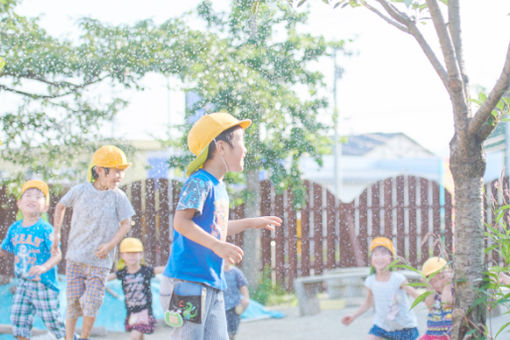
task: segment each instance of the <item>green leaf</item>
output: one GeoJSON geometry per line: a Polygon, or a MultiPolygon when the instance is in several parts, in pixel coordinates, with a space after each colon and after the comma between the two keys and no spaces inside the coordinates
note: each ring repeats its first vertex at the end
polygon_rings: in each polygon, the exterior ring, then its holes
{"type": "Polygon", "coordinates": [[[417,297],[414,301],[410,308],[412,309],[421,302],[423,301],[429,296],[434,293],[431,291],[427,291],[417,297]]]}

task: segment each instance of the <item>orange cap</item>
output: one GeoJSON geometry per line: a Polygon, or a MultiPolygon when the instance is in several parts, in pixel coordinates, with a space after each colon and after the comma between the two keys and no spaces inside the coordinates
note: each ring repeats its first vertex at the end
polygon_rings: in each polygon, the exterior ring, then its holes
{"type": "Polygon", "coordinates": [[[377,237],[373,239],[370,245],[370,250],[371,252],[377,247],[381,246],[387,249],[391,252],[393,256],[395,256],[395,252],[392,241],[389,239],[385,237],[377,237]]]}
{"type": "Polygon", "coordinates": [[[188,166],[186,170],[187,176],[200,168],[207,158],[209,145],[219,134],[228,129],[237,125],[244,129],[251,125],[251,120],[247,119],[239,120],[228,113],[222,112],[217,112],[202,116],[197,122],[196,121],[188,134],[187,140],[189,149],[196,157],[188,166]]]}
{"type": "Polygon", "coordinates": [[[46,204],[50,205],[49,204],[49,190],[48,186],[44,181],[38,180],[29,180],[23,184],[20,195],[20,198],[26,190],[33,188],[35,188],[41,191],[44,195],[46,199],[46,204]]]}

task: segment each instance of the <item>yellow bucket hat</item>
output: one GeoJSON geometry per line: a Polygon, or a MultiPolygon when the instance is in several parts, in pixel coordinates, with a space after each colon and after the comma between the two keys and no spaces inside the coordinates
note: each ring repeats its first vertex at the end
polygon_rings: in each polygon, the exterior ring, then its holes
{"type": "Polygon", "coordinates": [[[34,188],[35,188],[41,191],[44,195],[46,200],[46,204],[49,205],[49,199],[50,201],[49,194],[49,188],[47,184],[43,181],[39,180],[29,180],[23,184],[20,194],[20,199],[24,192],[29,189],[34,188]]]}
{"type": "Polygon", "coordinates": [[[189,132],[187,140],[189,149],[197,157],[188,166],[186,170],[186,175],[188,176],[203,166],[203,164],[207,158],[208,154],[209,144],[220,134],[224,131],[230,128],[238,125],[242,128],[245,129],[251,125],[251,120],[247,119],[239,120],[228,113],[222,112],[216,112],[201,117],[193,126],[189,132]]]}
{"type": "Polygon", "coordinates": [[[377,247],[381,246],[387,249],[391,252],[393,256],[395,256],[395,252],[393,244],[391,240],[385,237],[377,237],[372,240],[372,241],[370,245],[370,252],[371,252],[377,247]]]}
{"type": "Polygon", "coordinates": [[[143,245],[141,241],[137,238],[129,237],[124,239],[123,239],[121,243],[120,244],[120,252],[143,252],[143,245]]]}
{"type": "Polygon", "coordinates": [[[422,271],[423,275],[428,276],[441,270],[447,265],[447,261],[444,259],[440,257],[432,257],[425,261],[425,262],[422,267],[422,271]]]}

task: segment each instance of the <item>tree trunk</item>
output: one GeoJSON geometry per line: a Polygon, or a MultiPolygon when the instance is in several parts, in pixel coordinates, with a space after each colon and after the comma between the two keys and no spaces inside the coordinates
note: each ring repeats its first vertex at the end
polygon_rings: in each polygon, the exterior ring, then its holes
{"type": "Polygon", "coordinates": [[[451,143],[451,154],[450,165],[455,187],[455,215],[454,236],[455,240],[454,259],[455,305],[453,315],[453,324],[452,339],[464,339],[468,331],[474,328],[484,329],[486,318],[486,305],[482,303],[472,308],[475,301],[482,296],[480,290],[482,285],[483,273],[485,271],[483,258],[484,242],[483,205],[483,177],[486,162],[481,143],[474,138],[468,138],[462,143],[456,135],[451,143]]]}
{"type": "MultiPolygon", "coordinates": [[[[260,257],[261,253],[260,240],[260,229],[249,229],[244,231],[244,243],[243,247],[244,255],[242,265],[243,271],[248,281],[250,288],[254,288],[257,286],[259,279],[259,273],[261,273],[261,262],[260,257]]],[[[248,192],[247,199],[245,203],[245,213],[246,217],[255,217],[260,216],[260,191],[258,173],[256,170],[252,170],[246,173],[246,188],[248,192]]]]}

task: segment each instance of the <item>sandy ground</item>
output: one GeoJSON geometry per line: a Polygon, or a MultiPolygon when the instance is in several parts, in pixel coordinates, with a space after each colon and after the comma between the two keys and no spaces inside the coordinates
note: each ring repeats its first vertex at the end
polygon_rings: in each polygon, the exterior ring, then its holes
{"type": "MultiPolygon", "coordinates": [[[[346,339],[350,340],[365,339],[369,329],[372,325],[372,313],[368,311],[347,328],[340,321],[341,317],[356,311],[358,300],[346,307],[344,301],[329,301],[321,302],[322,309],[320,314],[300,317],[298,307],[280,307],[274,308],[287,315],[281,319],[267,319],[255,321],[242,321],[235,340],[308,340],[346,339]]],[[[421,335],[424,331],[426,326],[426,316],[427,312],[425,306],[421,304],[415,308],[421,335]]],[[[161,322],[154,334],[145,337],[149,340],[159,340],[168,339],[168,327],[161,322]]],[[[508,316],[499,316],[491,319],[493,334],[497,332],[502,325],[509,320],[508,316]]],[[[124,333],[109,333],[106,339],[114,340],[129,339],[128,335],[124,333]]],[[[502,340],[510,339],[510,332],[506,331],[497,338],[502,340]]]]}
{"type": "MultiPolygon", "coordinates": [[[[272,307],[286,315],[283,319],[266,319],[254,321],[242,321],[235,340],[311,340],[345,339],[352,340],[365,339],[369,329],[372,325],[372,315],[370,311],[361,316],[348,327],[344,326],[340,321],[341,317],[354,312],[361,300],[351,301],[347,307],[344,300],[321,300],[321,313],[311,316],[299,316],[298,307],[272,307]]],[[[146,335],[145,340],[167,340],[169,329],[161,320],[158,324],[154,334],[146,335]]],[[[497,333],[501,326],[510,321],[508,315],[502,315],[488,319],[493,334],[497,333]]],[[[420,335],[424,332],[426,325],[426,307],[421,303],[415,310],[419,325],[420,335]]],[[[120,332],[109,332],[105,335],[95,336],[90,339],[121,340],[129,339],[129,334],[120,332]]],[[[510,328],[495,338],[503,340],[510,339],[510,328]]],[[[53,339],[46,335],[32,337],[33,340],[48,340],[53,339]]]]}

